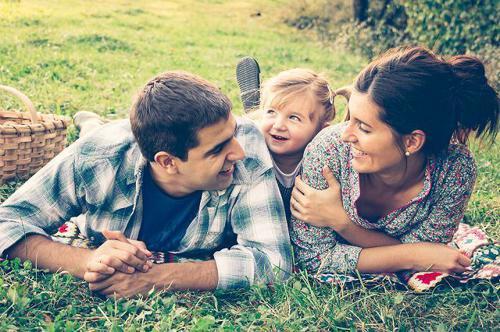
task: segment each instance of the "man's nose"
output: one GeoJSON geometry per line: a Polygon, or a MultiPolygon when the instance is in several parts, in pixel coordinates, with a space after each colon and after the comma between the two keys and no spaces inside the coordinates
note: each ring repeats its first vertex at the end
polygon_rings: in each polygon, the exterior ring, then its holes
{"type": "Polygon", "coordinates": [[[227,157],[228,161],[236,161],[243,160],[245,157],[245,153],[242,147],[239,142],[236,138],[233,138],[232,142],[231,143],[231,149],[227,157]]]}

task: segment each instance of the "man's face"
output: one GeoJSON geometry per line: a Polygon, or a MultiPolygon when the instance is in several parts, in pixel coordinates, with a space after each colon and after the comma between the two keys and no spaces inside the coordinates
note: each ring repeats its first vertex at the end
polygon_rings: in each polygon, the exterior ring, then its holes
{"type": "Polygon", "coordinates": [[[188,151],[188,157],[186,161],[177,161],[178,175],[183,179],[185,186],[193,191],[200,190],[221,190],[225,189],[231,184],[235,167],[234,166],[237,161],[242,160],[245,156],[243,149],[235,137],[236,129],[236,119],[230,114],[227,120],[224,119],[213,125],[199,130],[197,135],[199,143],[198,146],[188,151]]]}

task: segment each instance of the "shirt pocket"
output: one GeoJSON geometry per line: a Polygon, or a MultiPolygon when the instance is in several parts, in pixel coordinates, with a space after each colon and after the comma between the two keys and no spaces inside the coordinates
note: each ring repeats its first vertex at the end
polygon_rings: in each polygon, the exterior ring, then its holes
{"type": "Polygon", "coordinates": [[[227,214],[227,204],[216,207],[208,207],[207,212],[209,217],[209,221],[208,228],[204,241],[207,248],[215,248],[219,246],[223,242],[224,238],[225,229],[227,222],[229,222],[227,214]]]}

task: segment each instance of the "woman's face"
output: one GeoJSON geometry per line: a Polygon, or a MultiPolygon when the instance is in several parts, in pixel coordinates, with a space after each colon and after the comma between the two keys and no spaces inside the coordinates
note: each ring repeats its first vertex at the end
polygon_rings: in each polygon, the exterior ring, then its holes
{"type": "Polygon", "coordinates": [[[384,173],[399,169],[405,157],[397,145],[394,134],[389,126],[380,120],[379,115],[382,110],[371,98],[368,94],[353,91],[349,101],[349,106],[350,118],[349,123],[342,135],[343,141],[350,144],[351,148],[352,165],[355,170],[360,173],[384,173]]]}

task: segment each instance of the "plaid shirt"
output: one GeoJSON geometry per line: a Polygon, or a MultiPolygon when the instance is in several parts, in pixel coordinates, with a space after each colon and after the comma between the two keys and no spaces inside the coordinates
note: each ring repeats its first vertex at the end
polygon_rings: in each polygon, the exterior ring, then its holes
{"type": "MultiPolygon", "coordinates": [[[[29,234],[39,234],[46,235],[54,233],[60,225],[72,218],[82,233],[95,243],[99,244],[105,241],[101,232],[106,229],[122,231],[128,238],[137,239],[141,225],[143,210],[141,187],[143,175],[147,162],[142,156],[132,134],[128,120],[109,124],[72,144],[30,179],[0,206],[0,254],[4,256],[5,250],[29,234]]],[[[188,256],[204,256],[213,255],[218,268],[218,288],[223,289],[247,286],[258,282],[272,283],[276,274],[282,279],[291,272],[291,248],[283,206],[274,176],[271,159],[261,134],[248,120],[238,119],[237,139],[245,150],[246,158],[242,161],[237,162],[232,183],[226,190],[203,192],[197,217],[190,224],[175,253],[188,256]]]]}

